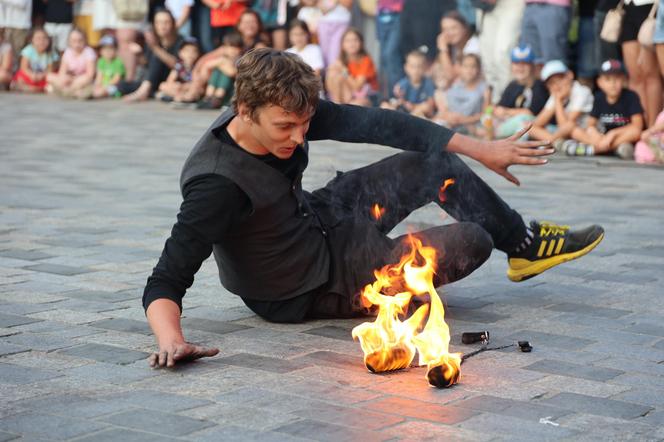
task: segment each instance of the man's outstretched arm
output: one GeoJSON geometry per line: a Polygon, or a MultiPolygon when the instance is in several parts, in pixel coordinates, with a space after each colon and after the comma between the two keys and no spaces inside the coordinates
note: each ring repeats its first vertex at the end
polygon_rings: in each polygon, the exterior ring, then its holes
{"type": "Polygon", "coordinates": [[[327,101],[321,100],[311,122],[307,137],[310,141],[327,139],[355,143],[366,143],[383,145],[411,151],[432,152],[438,149],[463,155],[476,160],[495,172],[518,185],[519,181],[507,171],[508,167],[515,164],[532,165],[546,164],[546,159],[540,158],[551,154],[555,151],[548,147],[548,143],[540,141],[524,142],[518,140],[530,127],[509,138],[493,141],[485,141],[462,135],[424,119],[401,112],[375,108],[366,108],[350,105],[340,105],[327,101]],[[540,149],[541,145],[547,148],[540,149]]]}
{"type": "Polygon", "coordinates": [[[184,199],[170,237],[166,242],[160,259],[152,274],[148,279],[143,298],[143,303],[150,327],[155,335],[159,350],[149,357],[149,364],[153,367],[172,367],[176,362],[195,359],[216,354],[218,349],[208,349],[187,343],[182,332],[180,320],[183,296],[194,280],[194,276],[203,262],[212,253],[212,244],[219,242],[230,227],[243,221],[251,211],[251,204],[248,198],[236,185],[226,178],[214,174],[195,178],[184,186],[184,199]]]}

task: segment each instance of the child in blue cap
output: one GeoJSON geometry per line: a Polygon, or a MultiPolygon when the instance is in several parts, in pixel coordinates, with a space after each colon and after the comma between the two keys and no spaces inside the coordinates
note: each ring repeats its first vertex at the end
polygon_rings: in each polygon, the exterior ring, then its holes
{"type": "Polygon", "coordinates": [[[508,137],[516,133],[537,115],[541,111],[549,97],[549,93],[544,83],[537,78],[535,70],[535,55],[531,47],[527,45],[522,45],[514,48],[511,53],[511,70],[513,79],[505,89],[494,111],[494,116],[497,120],[496,131],[496,136],[500,138],[508,137]]]}

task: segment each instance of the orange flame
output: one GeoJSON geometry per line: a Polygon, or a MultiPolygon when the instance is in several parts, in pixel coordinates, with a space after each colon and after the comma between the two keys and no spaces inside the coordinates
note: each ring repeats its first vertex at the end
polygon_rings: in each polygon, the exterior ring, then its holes
{"type": "Polygon", "coordinates": [[[377,203],[372,207],[371,212],[372,215],[375,220],[379,220],[385,213],[386,209],[382,207],[378,204],[377,203]]]}
{"type": "Polygon", "coordinates": [[[419,365],[427,365],[427,378],[431,384],[439,387],[452,385],[458,381],[461,361],[460,354],[449,354],[448,349],[450,336],[448,327],[444,320],[444,308],[433,284],[436,262],[436,250],[431,247],[423,246],[419,239],[409,235],[411,250],[403,256],[398,264],[386,266],[374,272],[377,281],[366,286],[362,292],[362,299],[365,304],[377,305],[379,309],[375,322],[365,322],[352,329],[352,337],[358,339],[365,356],[365,364],[371,372],[380,372],[407,368],[414,358],[416,350],[419,354],[419,365]],[[431,303],[420,306],[411,317],[403,321],[399,317],[405,315],[412,296],[428,295],[431,303]],[[394,296],[387,296],[381,292],[395,291],[399,291],[394,296]],[[428,319],[423,329],[422,328],[428,312],[428,319]]]}
{"type": "Polygon", "coordinates": [[[438,197],[441,203],[446,201],[445,190],[451,185],[455,184],[455,180],[452,178],[450,178],[445,180],[443,185],[440,188],[438,193],[438,197]]]}

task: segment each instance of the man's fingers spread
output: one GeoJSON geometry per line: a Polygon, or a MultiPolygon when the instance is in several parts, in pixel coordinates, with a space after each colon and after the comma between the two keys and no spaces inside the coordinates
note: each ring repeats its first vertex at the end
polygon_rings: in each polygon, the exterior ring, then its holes
{"type": "Polygon", "coordinates": [[[519,139],[532,128],[532,124],[529,123],[522,129],[511,137],[509,138],[512,140],[517,140],[519,139]]]}
{"type": "Polygon", "coordinates": [[[153,354],[149,356],[148,361],[149,366],[153,368],[156,366],[158,358],[158,354],[154,353],[153,354]]]}
{"type": "Polygon", "coordinates": [[[166,365],[167,361],[168,354],[166,351],[162,351],[159,353],[158,364],[160,367],[164,367],[166,365]]]}
{"type": "Polygon", "coordinates": [[[543,165],[548,163],[547,159],[536,158],[528,157],[522,157],[519,162],[519,164],[530,165],[543,165]]]}
{"type": "Polygon", "coordinates": [[[168,355],[167,361],[167,365],[165,366],[169,367],[169,368],[174,366],[176,361],[174,356],[174,352],[169,352],[168,355]]]}
{"type": "Polygon", "coordinates": [[[520,182],[519,181],[516,177],[506,170],[500,174],[509,181],[513,183],[518,186],[520,186],[520,182]]]}
{"type": "Polygon", "coordinates": [[[546,148],[550,148],[551,147],[551,143],[547,141],[525,141],[516,143],[520,148],[523,148],[534,149],[542,147],[546,148]]]}
{"type": "Polygon", "coordinates": [[[217,348],[205,348],[207,349],[203,349],[203,351],[202,355],[206,357],[209,357],[214,356],[219,353],[219,349],[217,348]]]}
{"type": "Polygon", "coordinates": [[[519,155],[524,156],[547,156],[553,154],[555,151],[555,149],[535,149],[523,148],[519,148],[518,151],[519,155]]]}

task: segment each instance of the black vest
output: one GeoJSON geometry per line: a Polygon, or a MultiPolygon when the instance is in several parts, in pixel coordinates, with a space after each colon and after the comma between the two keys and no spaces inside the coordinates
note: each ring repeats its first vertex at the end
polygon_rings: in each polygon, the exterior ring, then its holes
{"type": "MultiPolygon", "coordinates": [[[[327,232],[303,192],[301,183],[303,170],[299,171],[293,183],[280,172],[241,149],[223,143],[213,132],[227,125],[236,114],[229,110],[220,115],[197,143],[185,163],[180,180],[181,190],[193,177],[211,173],[221,175],[231,180],[246,193],[252,203],[252,213],[243,224],[227,234],[221,242],[212,246],[222,285],[230,291],[244,298],[265,301],[271,301],[288,299],[315,289],[328,281],[330,266],[330,255],[326,241],[327,232]]],[[[303,148],[308,154],[308,144],[306,140],[303,148]]]]}

